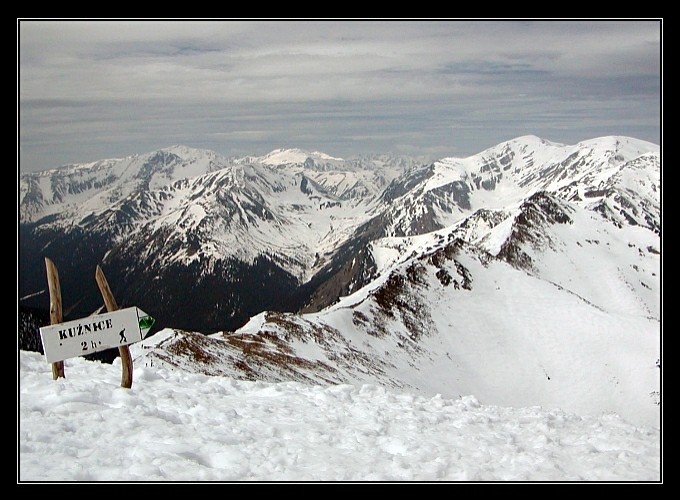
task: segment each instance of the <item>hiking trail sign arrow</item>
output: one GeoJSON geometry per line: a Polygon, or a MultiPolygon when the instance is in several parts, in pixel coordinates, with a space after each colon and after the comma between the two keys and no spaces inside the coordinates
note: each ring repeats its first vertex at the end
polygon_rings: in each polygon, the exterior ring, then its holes
{"type": "Polygon", "coordinates": [[[154,319],[137,307],[130,307],[112,312],[87,317],[77,320],[41,327],[40,332],[44,350],[47,361],[51,363],[133,343],[143,340],[154,323],[154,319]]]}

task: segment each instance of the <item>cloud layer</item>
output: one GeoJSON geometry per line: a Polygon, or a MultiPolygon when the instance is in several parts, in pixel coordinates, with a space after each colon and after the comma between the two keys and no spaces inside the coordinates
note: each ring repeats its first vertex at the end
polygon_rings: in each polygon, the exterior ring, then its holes
{"type": "Polygon", "coordinates": [[[529,133],[568,144],[600,135],[620,134],[660,142],[660,66],[661,27],[659,21],[524,21],[344,21],[246,21],[86,22],[21,20],[19,24],[19,116],[20,170],[38,170],[63,164],[143,152],[177,143],[212,149],[225,154],[262,154],[279,147],[298,147],[324,151],[334,156],[387,151],[435,157],[472,154],[506,139],[529,133]]]}

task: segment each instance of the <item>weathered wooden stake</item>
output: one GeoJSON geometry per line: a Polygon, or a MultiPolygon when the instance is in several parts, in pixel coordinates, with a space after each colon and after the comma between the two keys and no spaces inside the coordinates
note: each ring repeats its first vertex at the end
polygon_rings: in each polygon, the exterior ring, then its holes
{"type": "MultiPolygon", "coordinates": [[[[50,300],[50,318],[51,324],[58,324],[63,322],[62,309],[62,303],[60,286],[57,268],[49,258],[45,257],[46,270],[50,300]]],[[[60,378],[65,378],[64,365],[64,361],[52,362],[52,372],[53,380],[60,378]]]]}
{"type": "MultiPolygon", "coordinates": [[[[121,387],[131,389],[133,378],[133,364],[128,345],[122,345],[118,347],[122,365],[121,387]]],[[[99,265],[96,268],[95,278],[103,298],[108,312],[112,312],[118,310],[118,305],[113,295],[103,272],[99,265]]]]}

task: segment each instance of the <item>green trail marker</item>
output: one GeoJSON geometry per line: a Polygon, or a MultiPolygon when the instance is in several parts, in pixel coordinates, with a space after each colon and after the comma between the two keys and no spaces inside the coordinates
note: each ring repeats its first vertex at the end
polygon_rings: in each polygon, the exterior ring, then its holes
{"type": "Polygon", "coordinates": [[[155,322],[155,319],[150,316],[144,316],[139,318],[139,328],[142,330],[148,330],[152,327],[155,322]]]}

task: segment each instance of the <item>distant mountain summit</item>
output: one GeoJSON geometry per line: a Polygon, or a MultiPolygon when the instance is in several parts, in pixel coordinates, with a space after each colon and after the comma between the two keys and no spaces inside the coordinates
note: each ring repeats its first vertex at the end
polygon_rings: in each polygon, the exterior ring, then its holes
{"type": "Polygon", "coordinates": [[[308,164],[312,162],[333,162],[344,163],[344,159],[336,158],[321,152],[310,152],[295,148],[291,149],[277,149],[261,157],[255,159],[256,162],[268,165],[278,166],[279,165],[302,164],[308,164]]]}

